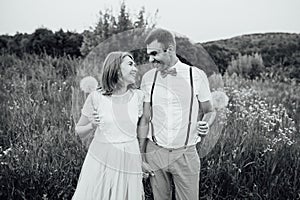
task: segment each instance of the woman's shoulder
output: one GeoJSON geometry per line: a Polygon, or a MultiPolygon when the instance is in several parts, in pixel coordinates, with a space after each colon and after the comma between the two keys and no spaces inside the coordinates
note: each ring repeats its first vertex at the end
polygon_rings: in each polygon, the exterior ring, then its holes
{"type": "Polygon", "coordinates": [[[90,95],[103,95],[104,91],[102,88],[97,88],[97,89],[91,92],[90,95]]]}
{"type": "Polygon", "coordinates": [[[138,89],[132,89],[132,92],[137,95],[138,99],[143,99],[144,98],[144,94],[142,90],[138,89]]]}
{"type": "Polygon", "coordinates": [[[97,101],[101,100],[104,92],[101,88],[100,88],[96,89],[96,90],[91,92],[88,97],[89,98],[91,98],[93,100],[97,100],[97,101]]]}
{"type": "Polygon", "coordinates": [[[132,92],[137,94],[138,95],[143,95],[143,91],[140,89],[135,88],[137,89],[132,89],[132,92]]]}

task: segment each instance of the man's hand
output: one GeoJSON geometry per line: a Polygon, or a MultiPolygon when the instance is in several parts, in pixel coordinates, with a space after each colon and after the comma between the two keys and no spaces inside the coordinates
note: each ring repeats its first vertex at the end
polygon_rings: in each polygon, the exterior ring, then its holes
{"type": "Polygon", "coordinates": [[[154,176],[154,173],[152,169],[148,163],[144,161],[143,160],[142,164],[143,178],[148,178],[150,176],[154,176]]]}
{"type": "Polygon", "coordinates": [[[204,137],[208,134],[209,130],[209,126],[207,122],[205,121],[198,121],[197,124],[197,132],[198,136],[203,137],[204,137]]]}

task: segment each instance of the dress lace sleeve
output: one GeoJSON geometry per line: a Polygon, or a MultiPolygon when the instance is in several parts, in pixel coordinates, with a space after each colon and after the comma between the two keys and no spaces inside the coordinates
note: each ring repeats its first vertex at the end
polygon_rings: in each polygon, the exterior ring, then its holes
{"type": "Polygon", "coordinates": [[[95,92],[90,93],[87,98],[85,102],[81,111],[81,113],[90,119],[91,119],[93,115],[93,111],[99,109],[100,97],[101,96],[99,92],[97,91],[93,91],[95,92]]]}
{"type": "Polygon", "coordinates": [[[85,101],[85,102],[81,111],[82,115],[84,115],[89,118],[92,116],[93,109],[92,102],[92,94],[89,94],[85,101]]]}

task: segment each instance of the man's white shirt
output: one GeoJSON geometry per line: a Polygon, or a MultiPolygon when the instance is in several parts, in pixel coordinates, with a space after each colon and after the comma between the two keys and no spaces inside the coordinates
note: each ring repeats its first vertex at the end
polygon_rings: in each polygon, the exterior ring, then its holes
{"type": "MultiPolygon", "coordinates": [[[[191,67],[179,61],[170,68],[175,68],[177,72],[177,76],[167,75],[164,79],[158,71],[153,92],[153,117],[152,121],[154,128],[154,132],[158,145],[168,148],[178,148],[184,146],[187,134],[190,107],[191,93],[190,75],[189,68],[191,67]]],[[[190,133],[188,145],[194,145],[198,138],[196,128],[199,106],[198,101],[203,102],[211,100],[211,93],[209,87],[209,83],[206,74],[201,70],[193,66],[193,78],[194,92],[190,133]]],[[[144,93],[145,97],[144,102],[150,102],[150,95],[156,69],[156,68],[148,71],[143,77],[141,85],[141,89],[144,93]]],[[[151,131],[149,128],[148,138],[151,138],[151,131]]]]}

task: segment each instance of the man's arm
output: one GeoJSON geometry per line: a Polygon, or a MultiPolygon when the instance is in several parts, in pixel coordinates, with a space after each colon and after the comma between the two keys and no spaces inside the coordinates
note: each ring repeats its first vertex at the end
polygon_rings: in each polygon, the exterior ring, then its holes
{"type": "Polygon", "coordinates": [[[209,131],[209,127],[213,124],[216,116],[216,113],[210,101],[207,101],[203,102],[199,102],[204,113],[204,115],[201,120],[197,124],[197,129],[198,135],[202,137],[206,136],[209,131]]]}
{"type": "Polygon", "coordinates": [[[212,125],[214,121],[216,116],[216,112],[213,107],[211,103],[211,101],[206,101],[204,102],[200,102],[201,107],[204,113],[204,115],[202,119],[202,121],[206,121],[210,127],[212,125]]]}
{"type": "Polygon", "coordinates": [[[201,120],[202,121],[198,121],[197,126],[198,135],[202,136],[206,136],[209,130],[209,128],[214,122],[216,115],[216,113],[212,105],[211,97],[211,93],[209,85],[209,82],[206,74],[204,71],[197,68],[194,68],[195,72],[196,82],[195,81],[196,86],[197,98],[202,110],[204,115],[201,120]]]}
{"type": "Polygon", "coordinates": [[[139,120],[137,131],[138,141],[139,139],[140,150],[142,154],[143,159],[144,161],[144,155],[146,151],[145,146],[146,148],[146,140],[149,129],[150,113],[150,103],[148,102],[144,102],[143,107],[143,113],[142,117],[139,120]]]}
{"type": "Polygon", "coordinates": [[[144,102],[143,109],[143,114],[141,118],[139,120],[138,125],[137,132],[139,143],[142,159],[143,162],[142,163],[143,176],[144,178],[148,178],[150,174],[150,176],[154,176],[154,173],[152,169],[148,163],[147,163],[145,155],[146,153],[146,143],[147,135],[149,130],[150,112],[150,103],[148,102],[144,102]]]}

